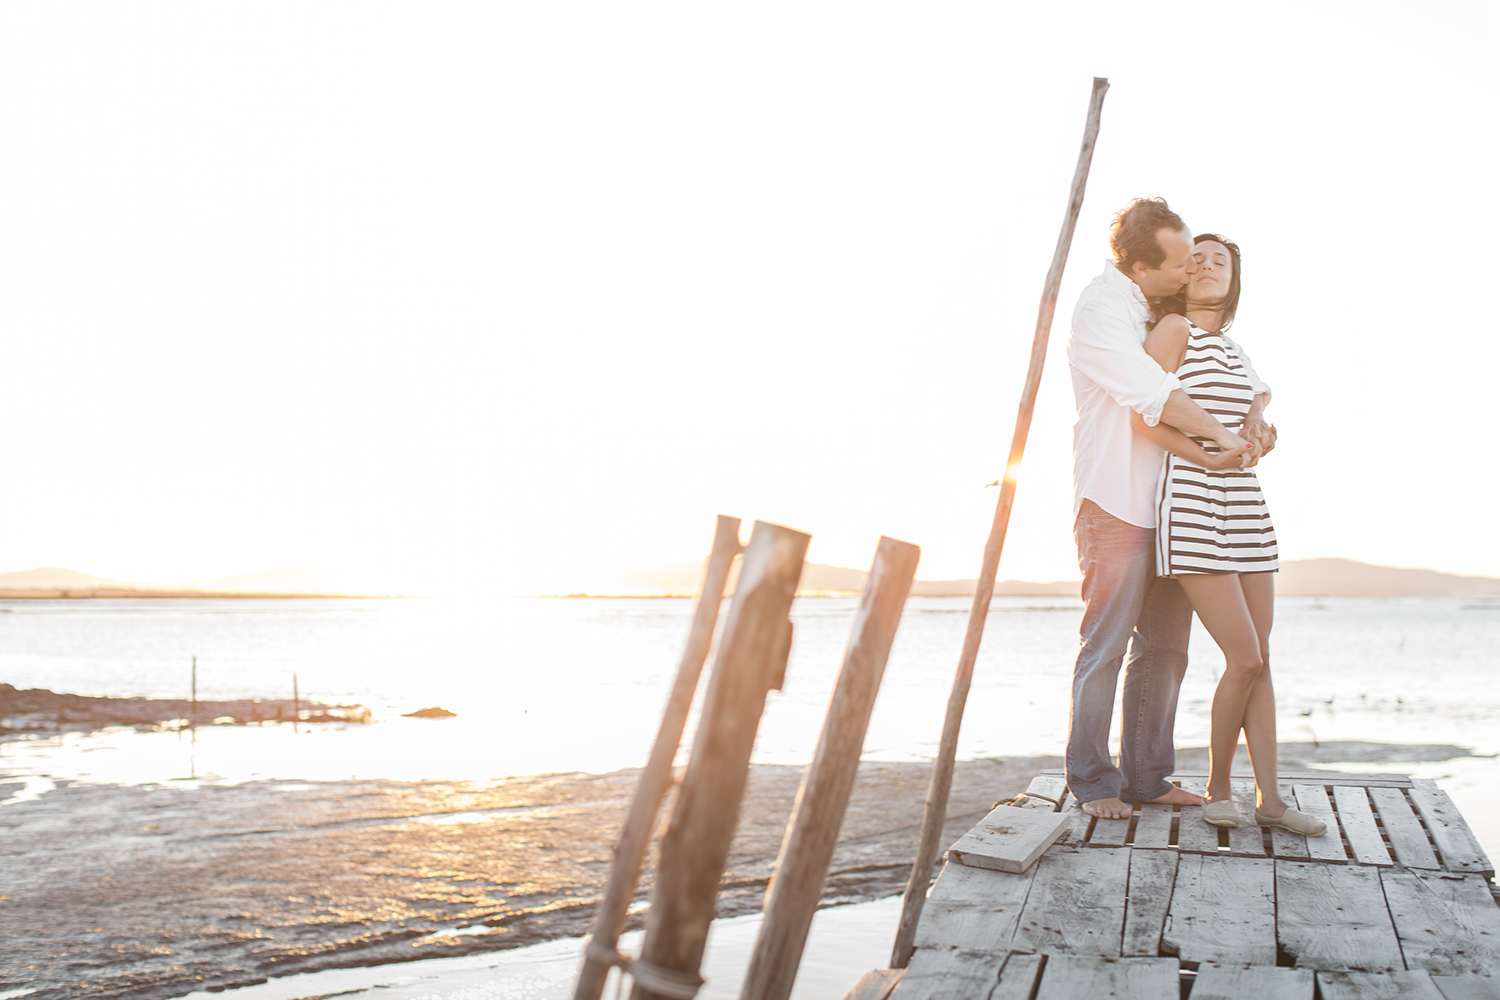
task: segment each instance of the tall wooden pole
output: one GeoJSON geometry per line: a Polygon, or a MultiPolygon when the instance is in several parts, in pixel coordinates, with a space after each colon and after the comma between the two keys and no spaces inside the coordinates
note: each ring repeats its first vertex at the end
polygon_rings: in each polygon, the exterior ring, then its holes
{"type": "Polygon", "coordinates": [[[1022,393],[1013,438],[964,640],[947,709],[940,745],[929,786],[919,847],[905,893],[902,916],[892,954],[891,968],[904,968],[908,964],[945,821],[960,726],[988,611],[1015,495],[1017,478],[1032,418],[1060,283],[1083,198],[1108,84],[1105,78],[1095,78],[1084,136],[1072,184],[1069,203],[1041,299],[1027,377],[1022,393]]]}
{"type": "Polygon", "coordinates": [[[635,982],[632,1000],[669,1000],[693,996],[721,879],[736,827],[753,747],[768,691],[781,687],[791,642],[789,611],[802,570],[810,535],[777,525],[755,522],[713,667],[688,767],[660,850],[661,858],[652,894],[641,958],[629,968],[635,982]]]}
{"type": "Polygon", "coordinates": [[[918,546],[888,537],[881,537],[814,755],[800,786],[764,906],[764,917],[740,992],[740,1000],[786,1000],[790,997],[812,919],[822,894],[832,856],[855,781],[868,724],[906,599],[909,595],[920,554],[918,546]]]}
{"type": "Polygon", "coordinates": [[[741,520],[720,515],[689,635],[648,762],[637,787],[635,798],[622,830],[606,892],[597,911],[573,1000],[599,1000],[612,964],[661,803],[671,783],[674,762],[701,673],[708,654],[733,559],[741,550],[738,537],[741,520]]]}

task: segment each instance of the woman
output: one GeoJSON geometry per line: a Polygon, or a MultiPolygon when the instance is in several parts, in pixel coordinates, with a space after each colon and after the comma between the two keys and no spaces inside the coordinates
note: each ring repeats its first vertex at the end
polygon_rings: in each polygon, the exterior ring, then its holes
{"type": "MultiPolygon", "coordinates": [[[[1225,654],[1226,667],[1214,694],[1211,719],[1211,765],[1203,816],[1210,825],[1235,828],[1241,821],[1231,796],[1230,767],[1243,729],[1257,785],[1256,823],[1317,837],[1327,832],[1324,822],[1288,807],[1278,791],[1275,707],[1269,660],[1277,550],[1275,534],[1254,470],[1242,467],[1246,452],[1224,453],[1212,442],[1187,436],[1163,424],[1148,428],[1137,414],[1135,428],[1169,452],[1159,491],[1157,542],[1158,575],[1177,578],[1198,616],[1225,654]]],[[[1238,429],[1259,403],[1241,363],[1242,351],[1224,334],[1233,321],[1240,294],[1240,253],[1235,243],[1221,236],[1208,234],[1194,238],[1197,267],[1179,301],[1168,300],[1156,309],[1161,316],[1146,338],[1145,349],[1166,371],[1175,372],[1188,396],[1227,426],[1238,429]]]]}

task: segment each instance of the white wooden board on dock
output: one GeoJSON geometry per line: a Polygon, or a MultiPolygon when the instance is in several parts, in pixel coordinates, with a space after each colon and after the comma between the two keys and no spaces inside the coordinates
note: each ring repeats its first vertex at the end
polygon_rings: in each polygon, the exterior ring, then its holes
{"type": "Polygon", "coordinates": [[[1016,873],[1025,872],[1071,823],[1071,814],[1001,805],[997,807],[949,849],[948,858],[967,866],[1016,873]]]}

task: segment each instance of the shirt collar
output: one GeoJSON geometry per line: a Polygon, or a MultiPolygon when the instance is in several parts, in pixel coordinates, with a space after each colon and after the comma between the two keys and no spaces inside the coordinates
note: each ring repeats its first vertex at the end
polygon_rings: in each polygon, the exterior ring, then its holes
{"type": "Polygon", "coordinates": [[[1149,303],[1137,284],[1117,268],[1115,262],[1111,260],[1106,262],[1101,278],[1109,285],[1127,291],[1143,309],[1149,309],[1149,303]]]}

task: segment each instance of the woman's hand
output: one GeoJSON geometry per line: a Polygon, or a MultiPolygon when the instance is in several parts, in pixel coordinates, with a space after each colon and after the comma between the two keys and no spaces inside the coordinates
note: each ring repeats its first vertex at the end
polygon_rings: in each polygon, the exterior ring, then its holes
{"type": "Polygon", "coordinates": [[[1259,457],[1253,444],[1233,450],[1226,450],[1213,454],[1205,454],[1202,467],[1210,471],[1223,471],[1247,468],[1254,464],[1259,457]]]}

